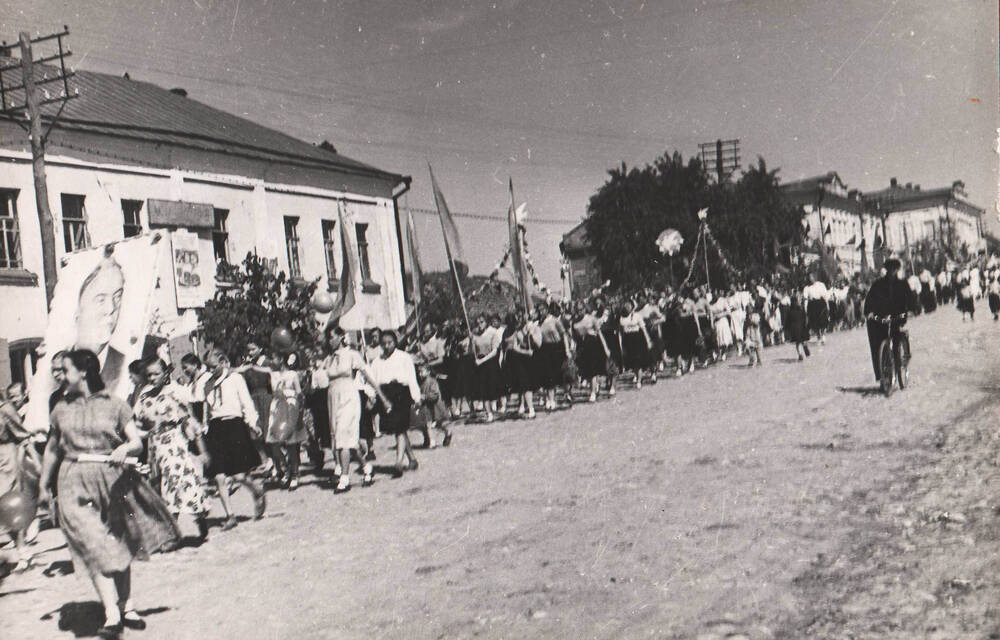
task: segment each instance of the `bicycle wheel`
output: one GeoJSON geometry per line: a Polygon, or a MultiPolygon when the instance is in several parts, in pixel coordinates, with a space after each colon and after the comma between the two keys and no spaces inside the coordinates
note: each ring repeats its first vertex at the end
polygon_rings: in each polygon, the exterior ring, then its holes
{"type": "Polygon", "coordinates": [[[908,337],[903,333],[897,341],[897,351],[898,355],[897,362],[897,376],[900,389],[904,389],[908,384],[908,364],[910,360],[910,351],[908,337]]]}
{"type": "Polygon", "coordinates": [[[880,386],[881,390],[887,397],[891,396],[893,389],[893,382],[895,371],[895,366],[894,359],[890,345],[890,341],[887,339],[881,343],[879,350],[880,386]]]}

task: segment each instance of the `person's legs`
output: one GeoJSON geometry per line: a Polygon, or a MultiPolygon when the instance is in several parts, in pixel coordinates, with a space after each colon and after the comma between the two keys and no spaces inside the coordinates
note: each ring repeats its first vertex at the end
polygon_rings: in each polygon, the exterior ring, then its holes
{"type": "Polygon", "coordinates": [[[218,474],[213,477],[218,491],[218,496],[222,505],[223,510],[227,520],[223,526],[224,530],[230,528],[236,524],[235,518],[232,512],[229,492],[228,488],[227,477],[223,474],[218,474]]]}
{"type": "Polygon", "coordinates": [[[879,349],[882,342],[887,336],[887,331],[884,325],[874,322],[867,322],[867,328],[871,358],[874,373],[877,382],[881,379],[881,375],[879,359],[879,349]]]}
{"type": "Polygon", "coordinates": [[[253,482],[244,472],[233,476],[233,480],[246,487],[251,493],[254,499],[255,519],[260,519],[264,514],[266,506],[266,501],[264,492],[262,487],[253,482]]]}
{"type": "Polygon", "coordinates": [[[105,611],[105,626],[111,627],[121,624],[121,612],[119,608],[119,598],[114,578],[104,575],[98,571],[88,568],[90,572],[90,576],[93,584],[105,611]]]}
{"type": "Polygon", "coordinates": [[[409,460],[409,469],[414,470],[418,467],[418,463],[413,452],[411,444],[407,433],[405,432],[401,435],[404,451],[409,460]]]}
{"type": "Polygon", "coordinates": [[[289,488],[293,489],[297,488],[298,484],[300,461],[300,445],[296,444],[293,444],[284,446],[284,456],[286,463],[287,474],[289,479],[289,488]]]}

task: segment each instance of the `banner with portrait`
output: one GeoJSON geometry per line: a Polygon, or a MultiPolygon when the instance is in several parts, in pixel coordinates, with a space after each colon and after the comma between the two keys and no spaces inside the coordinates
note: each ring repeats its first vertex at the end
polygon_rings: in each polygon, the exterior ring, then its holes
{"type": "Polygon", "coordinates": [[[107,391],[124,399],[131,389],[127,364],[141,357],[148,330],[160,265],[169,258],[169,240],[165,233],[158,232],[66,255],[62,260],[41,349],[43,353],[30,384],[30,397],[25,424],[31,431],[44,432],[48,430],[49,398],[58,387],[51,373],[52,356],[60,352],[75,349],[89,349],[96,354],[101,364],[101,375],[107,391]]]}

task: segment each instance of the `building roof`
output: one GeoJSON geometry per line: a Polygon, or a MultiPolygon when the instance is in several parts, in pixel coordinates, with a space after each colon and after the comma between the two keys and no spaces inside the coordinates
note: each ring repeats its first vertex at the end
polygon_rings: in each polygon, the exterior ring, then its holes
{"type": "Polygon", "coordinates": [[[848,191],[847,186],[836,172],[830,171],[825,174],[781,184],[780,189],[787,200],[793,204],[802,206],[815,205],[819,202],[823,207],[834,208],[854,213],[860,213],[862,209],[862,202],[858,199],[856,191],[848,191]]]}
{"type": "MultiPolygon", "coordinates": [[[[404,177],[355,160],[329,149],[313,145],[270,128],[220,110],[151,83],[92,71],[78,71],[69,81],[72,92],[79,91],[79,96],[67,102],[55,126],[56,131],[75,131],[177,145],[204,151],[231,154],[272,162],[287,162],[401,182],[404,177]]],[[[4,85],[8,87],[21,85],[21,71],[17,68],[1,72],[4,85]]],[[[57,74],[58,70],[53,66],[36,65],[35,74],[38,79],[57,74]]],[[[43,106],[43,119],[50,120],[58,110],[58,103],[43,106]]],[[[24,103],[24,90],[7,94],[7,102],[24,103]]],[[[61,90],[61,83],[50,83],[39,87],[54,94],[61,90]]],[[[0,67],[16,64],[18,60],[0,56],[0,67]]]]}
{"type": "Polygon", "coordinates": [[[973,215],[982,216],[986,211],[968,201],[964,183],[958,180],[954,181],[951,186],[924,190],[920,186],[909,183],[904,185],[899,183],[893,177],[888,188],[864,194],[863,199],[870,204],[878,203],[881,208],[889,213],[921,209],[942,204],[948,204],[959,208],[973,215]]]}
{"type": "Polygon", "coordinates": [[[590,244],[586,234],[585,220],[580,222],[568,232],[563,235],[560,245],[562,252],[567,254],[581,251],[585,251],[590,248],[590,244]]]}

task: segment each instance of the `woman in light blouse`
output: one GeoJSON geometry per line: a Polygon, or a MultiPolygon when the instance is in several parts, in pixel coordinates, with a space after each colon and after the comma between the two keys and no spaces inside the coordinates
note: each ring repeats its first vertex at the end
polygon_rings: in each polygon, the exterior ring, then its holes
{"type": "Polygon", "coordinates": [[[397,349],[396,335],[392,331],[386,330],[381,335],[382,355],[371,364],[371,373],[377,386],[387,401],[382,401],[382,431],[396,436],[397,454],[394,476],[398,478],[402,476],[404,469],[416,470],[418,465],[407,433],[410,425],[410,410],[413,404],[420,404],[422,397],[413,360],[409,354],[397,349]],[[408,457],[409,462],[404,467],[404,460],[408,457]]]}

